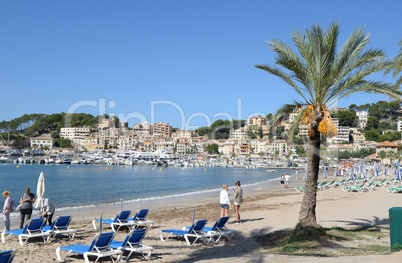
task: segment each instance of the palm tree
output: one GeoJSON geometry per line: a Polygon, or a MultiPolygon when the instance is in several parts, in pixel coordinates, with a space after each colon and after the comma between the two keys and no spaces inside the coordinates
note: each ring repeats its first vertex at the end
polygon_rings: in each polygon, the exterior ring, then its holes
{"type": "MultiPolygon", "coordinates": [[[[394,58],[393,63],[385,72],[385,74],[387,74],[391,71],[393,71],[393,77],[396,78],[397,78],[400,72],[401,74],[402,70],[402,39],[399,43],[400,47],[400,50],[396,57],[394,58]]],[[[399,78],[397,80],[395,85],[398,87],[402,84],[402,76],[399,76],[399,78]]]]}
{"type": "Polygon", "coordinates": [[[298,113],[289,131],[291,140],[299,124],[308,125],[308,147],[307,151],[308,171],[304,195],[299,215],[299,226],[317,228],[316,214],[317,183],[319,170],[321,137],[320,133],[331,136],[335,136],[337,132],[327,109],[337,101],[350,95],[359,92],[376,93],[400,100],[402,93],[393,85],[379,81],[367,80],[369,75],[386,69],[391,63],[383,59],[385,56],[383,50],[372,48],[364,51],[370,41],[370,35],[365,35],[362,28],[354,31],[338,52],[337,42],[340,31],[339,23],[332,23],[324,33],[320,25],[314,25],[303,34],[297,31],[291,35],[298,52],[293,51],[289,45],[279,40],[271,40],[268,45],[276,54],[275,65],[262,64],[254,66],[280,78],[293,88],[298,97],[293,99],[292,103],[283,105],[276,113],[269,126],[273,127],[294,110],[298,108],[298,113]]]}

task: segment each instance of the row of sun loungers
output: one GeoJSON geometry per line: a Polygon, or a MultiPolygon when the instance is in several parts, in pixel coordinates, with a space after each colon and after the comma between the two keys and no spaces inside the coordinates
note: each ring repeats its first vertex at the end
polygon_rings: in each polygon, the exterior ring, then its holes
{"type": "MultiPolygon", "coordinates": [[[[328,184],[326,180],[318,184],[317,187],[319,190],[323,190],[336,187],[341,186],[343,191],[350,192],[361,192],[370,191],[377,187],[383,187],[394,184],[398,181],[394,179],[388,180],[384,179],[375,183],[371,177],[367,178],[345,179],[339,181],[334,180],[329,183],[328,184]],[[352,186],[346,186],[348,185],[354,185],[352,186]]],[[[388,191],[390,193],[402,192],[398,187],[396,188],[389,188],[388,191]]],[[[302,192],[306,189],[303,185],[302,187],[295,187],[296,192],[302,192]]]]}
{"type": "MultiPolygon", "coordinates": [[[[114,232],[118,231],[122,226],[128,227],[130,229],[135,229],[140,226],[144,225],[148,228],[152,228],[154,222],[150,220],[147,219],[147,214],[148,216],[149,209],[140,209],[131,219],[130,217],[131,211],[129,210],[120,211],[116,216],[115,218],[111,219],[103,219],[102,222],[104,224],[109,224],[114,232]]],[[[97,229],[96,224],[100,222],[100,220],[93,220],[92,223],[95,230],[97,229]]]]}
{"type": "Polygon", "coordinates": [[[185,227],[181,230],[177,229],[159,230],[159,234],[161,241],[165,242],[171,235],[182,236],[185,240],[188,245],[191,246],[199,239],[203,240],[204,243],[217,242],[224,236],[228,237],[228,240],[232,238],[236,230],[227,229],[226,224],[230,217],[222,217],[216,221],[213,227],[205,227],[207,220],[199,220],[195,222],[192,226],[185,227]],[[163,237],[163,232],[168,234],[166,238],[163,237]],[[189,239],[191,236],[195,240],[191,242],[189,239]],[[215,241],[214,237],[218,237],[215,241]]]}
{"type": "Polygon", "coordinates": [[[392,194],[397,193],[398,193],[402,192],[402,186],[396,186],[398,187],[389,188],[387,189],[388,193],[392,194]]]}
{"type": "Polygon", "coordinates": [[[3,244],[12,236],[17,236],[20,244],[22,246],[31,238],[38,237],[42,237],[44,242],[49,242],[50,237],[54,237],[58,234],[68,234],[70,238],[73,238],[77,230],[70,229],[69,227],[72,217],[70,216],[57,216],[51,226],[45,226],[46,222],[46,218],[40,218],[32,219],[28,220],[24,228],[15,230],[1,232],[1,237],[3,244]]]}
{"type": "MultiPolygon", "coordinates": [[[[351,184],[352,182],[352,180],[348,180],[344,179],[340,181],[338,181],[334,180],[328,183],[326,182],[328,181],[324,181],[318,184],[317,187],[319,190],[323,190],[331,188],[334,188],[339,186],[343,186],[347,184],[351,184]]],[[[298,192],[303,192],[305,188],[304,186],[302,187],[295,187],[295,190],[298,192]]]]}
{"type": "MultiPolygon", "coordinates": [[[[343,187],[342,189],[345,191],[350,191],[361,192],[370,191],[374,189],[376,187],[384,187],[388,185],[392,185],[397,182],[395,179],[387,180],[384,179],[378,182],[372,182],[366,183],[368,182],[363,182],[362,184],[353,186],[354,187],[343,187]]],[[[388,192],[392,191],[392,193],[396,192],[396,188],[395,191],[394,188],[390,188],[390,189],[394,189],[392,190],[388,190],[388,192]]]]}
{"type": "Polygon", "coordinates": [[[115,241],[114,238],[117,232],[98,233],[94,238],[90,245],[86,245],[76,244],[70,246],[58,247],[56,250],[57,259],[60,261],[64,261],[65,258],[72,253],[82,254],[86,263],[89,263],[89,256],[93,256],[96,257],[95,263],[101,258],[106,257],[111,259],[113,263],[121,260],[126,262],[134,252],[140,252],[145,258],[149,258],[154,248],[143,245],[142,241],[146,235],[147,229],[137,229],[135,230],[131,230],[124,240],[125,241],[115,241]],[[130,251],[125,260],[123,258],[123,251],[130,251]],[[61,251],[68,251],[62,258],[61,251]],[[115,262],[113,256],[117,255],[117,258],[115,262]]]}
{"type": "MultiPolygon", "coordinates": [[[[85,245],[77,244],[69,246],[59,247],[56,250],[56,256],[59,261],[63,260],[72,253],[82,254],[86,263],[90,256],[96,257],[95,262],[104,257],[110,258],[113,262],[122,261],[127,261],[134,252],[140,252],[145,258],[149,258],[154,248],[144,245],[142,242],[147,232],[153,225],[153,221],[147,219],[148,209],[141,209],[131,218],[129,218],[130,212],[129,210],[119,212],[114,219],[102,220],[102,223],[110,224],[113,232],[102,233],[96,234],[90,245],[85,245]],[[131,230],[123,241],[118,241],[114,240],[116,233],[122,225],[127,227],[131,230]],[[124,260],[123,258],[123,251],[130,251],[124,260]],[[137,229],[139,225],[144,225],[146,228],[137,229]],[[66,255],[62,256],[62,251],[67,251],[66,255]],[[117,256],[116,261],[113,256],[117,256]]],[[[22,246],[31,238],[36,237],[42,237],[44,242],[47,242],[58,234],[67,234],[69,238],[73,238],[77,231],[69,228],[72,216],[60,216],[56,218],[51,226],[44,226],[47,219],[41,218],[28,220],[23,229],[14,230],[2,232],[1,236],[3,244],[12,236],[18,236],[19,242],[22,246]]],[[[209,243],[211,242],[216,243],[224,236],[229,239],[233,237],[235,230],[231,230],[226,227],[229,217],[224,217],[217,220],[213,227],[206,227],[207,219],[197,221],[191,226],[185,227],[181,230],[177,229],[160,230],[159,234],[161,241],[165,242],[170,236],[174,235],[184,237],[187,245],[192,246],[199,240],[209,243]],[[163,238],[163,234],[167,234],[167,238],[163,238]]],[[[10,263],[14,257],[16,250],[0,252],[0,263],[6,262],[10,263]]],[[[95,219],[92,223],[96,230],[96,223],[101,221],[95,219]]]]}

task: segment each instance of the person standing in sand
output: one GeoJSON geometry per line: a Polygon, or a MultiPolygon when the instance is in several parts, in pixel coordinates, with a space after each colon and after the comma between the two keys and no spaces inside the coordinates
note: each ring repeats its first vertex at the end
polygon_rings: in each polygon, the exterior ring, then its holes
{"type": "Polygon", "coordinates": [[[55,209],[53,203],[47,198],[46,197],[43,201],[43,205],[41,209],[40,216],[41,217],[47,218],[48,224],[49,226],[52,225],[52,218],[55,211],[55,209]]]}
{"type": "Polygon", "coordinates": [[[239,212],[240,207],[243,201],[243,190],[241,187],[240,181],[237,181],[236,184],[235,183],[237,189],[235,190],[233,190],[235,198],[234,201],[234,206],[236,218],[236,224],[240,224],[241,222],[241,220],[239,212]]]}
{"type": "Polygon", "coordinates": [[[221,217],[227,217],[229,212],[230,203],[228,190],[228,186],[225,184],[223,184],[223,188],[220,193],[220,201],[221,213],[221,217]]]}
{"type": "Polygon", "coordinates": [[[21,209],[21,214],[20,229],[22,229],[23,228],[26,221],[30,219],[32,214],[32,206],[35,201],[35,196],[34,194],[30,192],[30,188],[28,187],[26,187],[25,192],[22,196],[20,200],[20,204],[22,204],[21,209]]]}
{"type": "Polygon", "coordinates": [[[281,188],[285,187],[284,186],[285,181],[284,180],[283,174],[281,174],[280,177],[281,188]]]}
{"type": "Polygon", "coordinates": [[[285,182],[285,188],[288,188],[290,179],[290,177],[288,173],[284,176],[285,182]]]}
{"type": "Polygon", "coordinates": [[[9,217],[14,205],[12,198],[10,197],[10,193],[9,191],[5,191],[1,194],[6,198],[3,208],[3,210],[2,212],[4,217],[5,231],[10,231],[10,219],[9,217]]]}

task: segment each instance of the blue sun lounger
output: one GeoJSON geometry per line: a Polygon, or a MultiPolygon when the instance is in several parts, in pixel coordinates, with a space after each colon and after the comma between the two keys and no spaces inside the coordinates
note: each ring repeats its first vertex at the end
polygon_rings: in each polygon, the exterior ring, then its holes
{"type": "Polygon", "coordinates": [[[144,258],[148,259],[151,255],[151,254],[154,249],[153,247],[144,246],[142,242],[147,232],[147,229],[139,229],[135,230],[131,230],[123,242],[113,240],[110,245],[113,248],[125,251],[129,251],[128,255],[124,261],[125,262],[129,259],[133,252],[140,252],[144,258]],[[146,257],[144,253],[145,251],[149,251],[146,257]]]}
{"type": "Polygon", "coordinates": [[[154,221],[149,220],[148,221],[147,216],[149,212],[149,209],[141,209],[137,211],[137,212],[133,217],[128,219],[129,222],[134,225],[134,228],[136,228],[141,225],[145,225],[147,228],[151,228],[152,228],[154,221]],[[148,227],[148,224],[150,224],[150,226],[148,227]]]}
{"type": "Polygon", "coordinates": [[[13,260],[16,253],[16,250],[7,250],[9,251],[4,251],[0,252],[0,263],[11,263],[13,260]]]}
{"type": "MultiPolygon", "coordinates": [[[[102,223],[106,224],[110,224],[113,231],[114,232],[118,231],[119,230],[121,226],[126,226],[131,227],[132,225],[133,224],[128,221],[131,211],[129,210],[125,210],[119,212],[114,219],[102,219],[102,223]],[[118,227],[117,230],[115,229],[116,225],[118,227]]],[[[92,221],[93,227],[96,231],[96,222],[100,222],[101,221],[97,219],[92,221]]]]}
{"type": "Polygon", "coordinates": [[[204,226],[203,231],[214,236],[219,236],[218,239],[215,240],[215,242],[218,242],[221,238],[223,236],[227,236],[228,239],[231,239],[236,231],[237,230],[232,230],[227,228],[226,225],[229,219],[229,217],[223,217],[218,219],[212,228],[210,227],[205,227],[204,226]]]}
{"type": "MultiPolygon", "coordinates": [[[[210,240],[216,243],[217,241],[218,243],[222,236],[227,236],[228,239],[231,239],[236,231],[237,230],[232,230],[227,228],[226,225],[229,219],[229,217],[223,217],[218,219],[215,223],[213,227],[205,227],[204,226],[203,231],[211,236],[210,240]],[[215,241],[213,238],[214,236],[219,236],[215,241]]],[[[191,227],[186,227],[187,230],[191,227]]]]}
{"type": "Polygon", "coordinates": [[[96,263],[100,258],[104,257],[108,257],[113,261],[111,262],[116,262],[120,257],[123,251],[119,250],[113,250],[110,246],[111,242],[115,236],[115,232],[109,232],[107,233],[102,233],[95,235],[93,240],[89,246],[85,245],[76,244],[68,246],[60,247],[56,248],[56,256],[59,261],[63,261],[70,253],[74,253],[83,254],[84,259],[86,263],[89,263],[89,256],[97,257],[94,262],[96,263]],[[67,254],[63,257],[61,257],[61,250],[67,251],[67,254]],[[113,257],[114,255],[118,255],[118,257],[115,261],[113,257]]]}
{"type": "Polygon", "coordinates": [[[46,222],[46,218],[37,218],[35,219],[31,219],[27,221],[25,227],[22,229],[13,230],[7,231],[1,233],[2,241],[4,244],[8,239],[9,237],[13,235],[18,236],[19,242],[22,247],[30,238],[37,237],[42,237],[45,243],[49,240],[50,234],[51,233],[43,231],[43,228],[46,222]]]}
{"type": "Polygon", "coordinates": [[[162,242],[166,242],[167,239],[172,235],[183,236],[186,242],[189,246],[191,246],[199,239],[203,239],[205,243],[207,243],[204,239],[208,238],[208,242],[211,241],[211,234],[208,234],[203,231],[203,229],[208,221],[205,219],[203,220],[199,220],[195,221],[193,225],[188,229],[190,230],[181,230],[175,229],[161,230],[159,231],[159,235],[162,242]],[[192,243],[190,242],[189,237],[194,237],[195,239],[192,243]],[[163,233],[168,233],[168,236],[164,239],[163,237],[163,233]]]}
{"type": "Polygon", "coordinates": [[[43,227],[43,231],[47,231],[50,232],[51,236],[54,237],[58,234],[68,234],[69,238],[74,238],[76,231],[77,230],[71,229],[70,230],[69,225],[72,219],[72,216],[59,216],[54,219],[54,220],[51,226],[47,226],[43,227]]]}

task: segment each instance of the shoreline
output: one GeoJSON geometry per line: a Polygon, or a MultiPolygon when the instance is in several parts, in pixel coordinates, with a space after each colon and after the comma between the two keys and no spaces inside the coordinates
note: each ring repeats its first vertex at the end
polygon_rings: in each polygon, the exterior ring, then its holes
{"type": "MultiPolygon", "coordinates": [[[[218,193],[209,196],[188,198],[171,199],[149,205],[150,211],[148,218],[155,222],[153,229],[149,230],[143,244],[156,248],[148,262],[225,262],[229,261],[234,262],[328,262],[388,262],[398,262],[402,256],[401,252],[388,255],[371,255],[331,257],[327,258],[265,254],[259,244],[255,241],[255,237],[279,230],[289,230],[297,224],[303,193],[297,193],[293,187],[303,184],[301,175],[298,180],[292,176],[289,189],[281,189],[279,181],[274,181],[275,190],[267,192],[267,184],[256,185],[245,188],[244,202],[240,210],[243,224],[238,225],[234,224],[234,212],[231,207],[229,211],[231,217],[227,227],[237,231],[234,237],[229,241],[225,239],[215,245],[206,245],[200,242],[191,247],[187,246],[183,240],[172,238],[165,242],[161,242],[158,235],[158,230],[173,228],[180,229],[184,226],[191,225],[193,213],[193,204],[196,204],[195,219],[208,219],[207,226],[212,226],[220,216],[219,199],[218,193]]],[[[317,222],[324,227],[340,226],[346,228],[365,225],[376,225],[388,228],[388,209],[393,206],[400,206],[400,196],[396,194],[392,195],[387,193],[386,188],[379,187],[370,192],[360,193],[345,192],[338,188],[324,190],[318,192],[317,201],[317,222]]],[[[71,240],[65,237],[59,237],[47,244],[42,244],[39,239],[31,241],[22,248],[14,236],[3,246],[3,250],[12,249],[18,249],[15,262],[22,262],[29,259],[32,263],[55,262],[55,249],[60,246],[65,246],[73,244],[89,244],[98,230],[92,229],[91,220],[99,218],[99,214],[93,211],[74,211],[71,227],[79,231],[75,239],[71,240]],[[49,256],[44,259],[40,256],[44,253],[49,256]]],[[[115,216],[120,207],[113,206],[103,210],[103,218],[110,218],[115,216]]],[[[82,262],[82,256],[74,255],[67,258],[67,262],[82,262]]],[[[378,239],[374,237],[373,244],[389,244],[389,238],[378,239]]],[[[116,240],[123,240],[128,231],[122,229],[117,233],[116,240]]],[[[135,262],[142,259],[138,253],[128,261],[135,262]]],[[[109,226],[103,225],[103,232],[111,231],[109,226]]],[[[146,208],[143,202],[139,208],[146,208]]],[[[353,250],[354,243],[349,244],[353,250]]],[[[134,214],[137,209],[131,209],[134,214]]],[[[62,214],[56,212],[56,216],[62,214]]]]}
{"type": "MultiPolygon", "coordinates": [[[[121,202],[117,202],[85,205],[81,206],[57,208],[53,218],[59,215],[69,215],[73,216],[73,220],[82,222],[88,220],[99,219],[101,214],[105,218],[113,218],[117,212],[121,210],[131,210],[131,213],[135,213],[138,209],[149,208],[151,211],[155,210],[190,207],[189,214],[193,214],[193,205],[197,211],[197,206],[203,206],[207,204],[216,204],[217,210],[219,207],[219,194],[222,188],[217,188],[202,191],[190,192],[181,194],[164,196],[152,198],[146,198],[130,200],[124,200],[121,206],[121,202]]],[[[242,185],[246,196],[253,198],[260,195],[274,194],[282,191],[278,178],[270,179],[266,181],[242,185]]],[[[10,215],[11,223],[11,229],[19,229],[20,212],[14,212],[10,215]]],[[[290,189],[303,184],[303,181],[300,176],[291,175],[290,189]]],[[[31,218],[35,218],[39,217],[39,209],[34,209],[31,218]]],[[[0,227],[5,223],[1,216],[0,223],[0,227]]],[[[228,186],[230,191],[235,186],[228,186]]]]}

